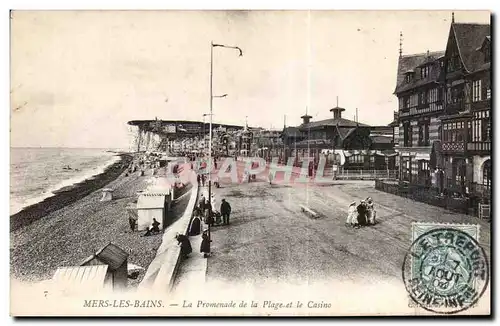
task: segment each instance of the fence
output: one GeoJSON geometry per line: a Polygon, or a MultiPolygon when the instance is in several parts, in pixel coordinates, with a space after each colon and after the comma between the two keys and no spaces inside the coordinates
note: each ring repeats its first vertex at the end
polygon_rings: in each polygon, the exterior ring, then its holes
{"type": "Polygon", "coordinates": [[[465,214],[472,214],[477,216],[479,213],[479,203],[485,200],[477,196],[470,196],[466,197],[454,196],[448,193],[444,194],[440,193],[438,188],[426,186],[410,184],[398,181],[386,180],[379,180],[381,179],[375,181],[375,188],[378,190],[432,205],[444,208],[453,211],[465,214]]]}
{"type": "Polygon", "coordinates": [[[335,179],[342,180],[366,180],[387,179],[395,179],[398,175],[398,170],[353,170],[341,169],[334,173],[335,179]]]}

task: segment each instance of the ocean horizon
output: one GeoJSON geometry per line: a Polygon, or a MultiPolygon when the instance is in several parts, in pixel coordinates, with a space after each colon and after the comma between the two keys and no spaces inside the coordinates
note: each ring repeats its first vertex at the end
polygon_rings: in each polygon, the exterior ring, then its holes
{"type": "Polygon", "coordinates": [[[101,174],[107,167],[120,160],[116,153],[125,151],[118,148],[40,147],[11,147],[10,154],[10,216],[27,207],[42,201],[47,198],[53,196],[53,192],[65,187],[81,182],[93,176],[101,174]]]}

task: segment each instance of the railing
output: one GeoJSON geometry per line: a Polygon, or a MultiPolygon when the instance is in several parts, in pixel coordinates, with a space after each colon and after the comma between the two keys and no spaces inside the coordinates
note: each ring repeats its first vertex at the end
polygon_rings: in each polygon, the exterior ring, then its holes
{"type": "Polygon", "coordinates": [[[445,152],[464,152],[465,150],[465,142],[463,141],[459,142],[443,142],[441,145],[442,151],[445,152]]]}
{"type": "MultiPolygon", "coordinates": [[[[365,180],[386,179],[396,179],[398,175],[398,171],[396,170],[351,170],[343,169],[335,172],[335,179],[344,180],[365,180]]],[[[324,172],[326,174],[328,170],[324,172]]]]}
{"type": "Polygon", "coordinates": [[[470,198],[464,197],[455,197],[448,194],[441,194],[437,188],[425,186],[410,184],[402,182],[398,182],[382,180],[375,180],[375,189],[417,201],[440,207],[457,212],[469,215],[472,202],[470,198]]]}
{"type": "Polygon", "coordinates": [[[450,179],[448,179],[448,188],[440,192],[438,188],[434,187],[412,184],[400,181],[388,180],[379,180],[375,180],[375,188],[378,190],[404,197],[417,201],[440,207],[465,214],[473,214],[477,216],[479,213],[479,204],[489,204],[491,201],[491,187],[486,186],[474,183],[468,183],[463,186],[469,188],[469,193],[465,195],[460,193],[462,186],[458,186],[450,183],[450,179]]]}
{"type": "Polygon", "coordinates": [[[467,143],[467,150],[472,151],[491,151],[491,142],[471,142],[467,143]]]}
{"type": "Polygon", "coordinates": [[[442,104],[441,104],[432,103],[424,105],[420,105],[416,107],[412,107],[408,109],[401,110],[400,113],[400,117],[404,117],[414,115],[428,113],[442,111],[443,107],[442,104]]]}

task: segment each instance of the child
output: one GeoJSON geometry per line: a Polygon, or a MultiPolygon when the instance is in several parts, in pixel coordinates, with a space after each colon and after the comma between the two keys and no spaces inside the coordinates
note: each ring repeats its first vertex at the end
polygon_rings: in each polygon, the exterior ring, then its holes
{"type": "Polygon", "coordinates": [[[349,226],[354,227],[356,224],[357,226],[357,218],[356,201],[353,201],[350,205],[348,209],[347,219],[346,222],[346,226],[349,226]]]}

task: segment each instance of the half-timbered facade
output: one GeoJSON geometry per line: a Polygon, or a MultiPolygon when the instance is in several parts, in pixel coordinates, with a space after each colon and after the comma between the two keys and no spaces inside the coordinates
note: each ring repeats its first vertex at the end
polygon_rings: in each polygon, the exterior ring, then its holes
{"type": "Polygon", "coordinates": [[[397,84],[395,92],[399,102],[398,119],[399,124],[396,129],[399,133],[399,137],[395,137],[398,141],[396,149],[399,154],[400,180],[410,183],[425,185],[431,185],[431,175],[430,160],[433,142],[440,140],[439,129],[441,124],[439,116],[443,114],[443,92],[439,84],[439,77],[444,65],[444,51],[434,52],[427,51],[426,53],[407,55],[400,55],[398,65],[397,84]]]}
{"type": "Polygon", "coordinates": [[[491,162],[490,158],[491,148],[491,37],[489,24],[453,23],[450,28],[445,57],[445,70],[442,75],[443,85],[446,92],[445,114],[441,119],[442,164],[444,173],[444,187],[454,192],[466,195],[472,194],[481,197],[489,197],[491,182],[491,162]]]}

